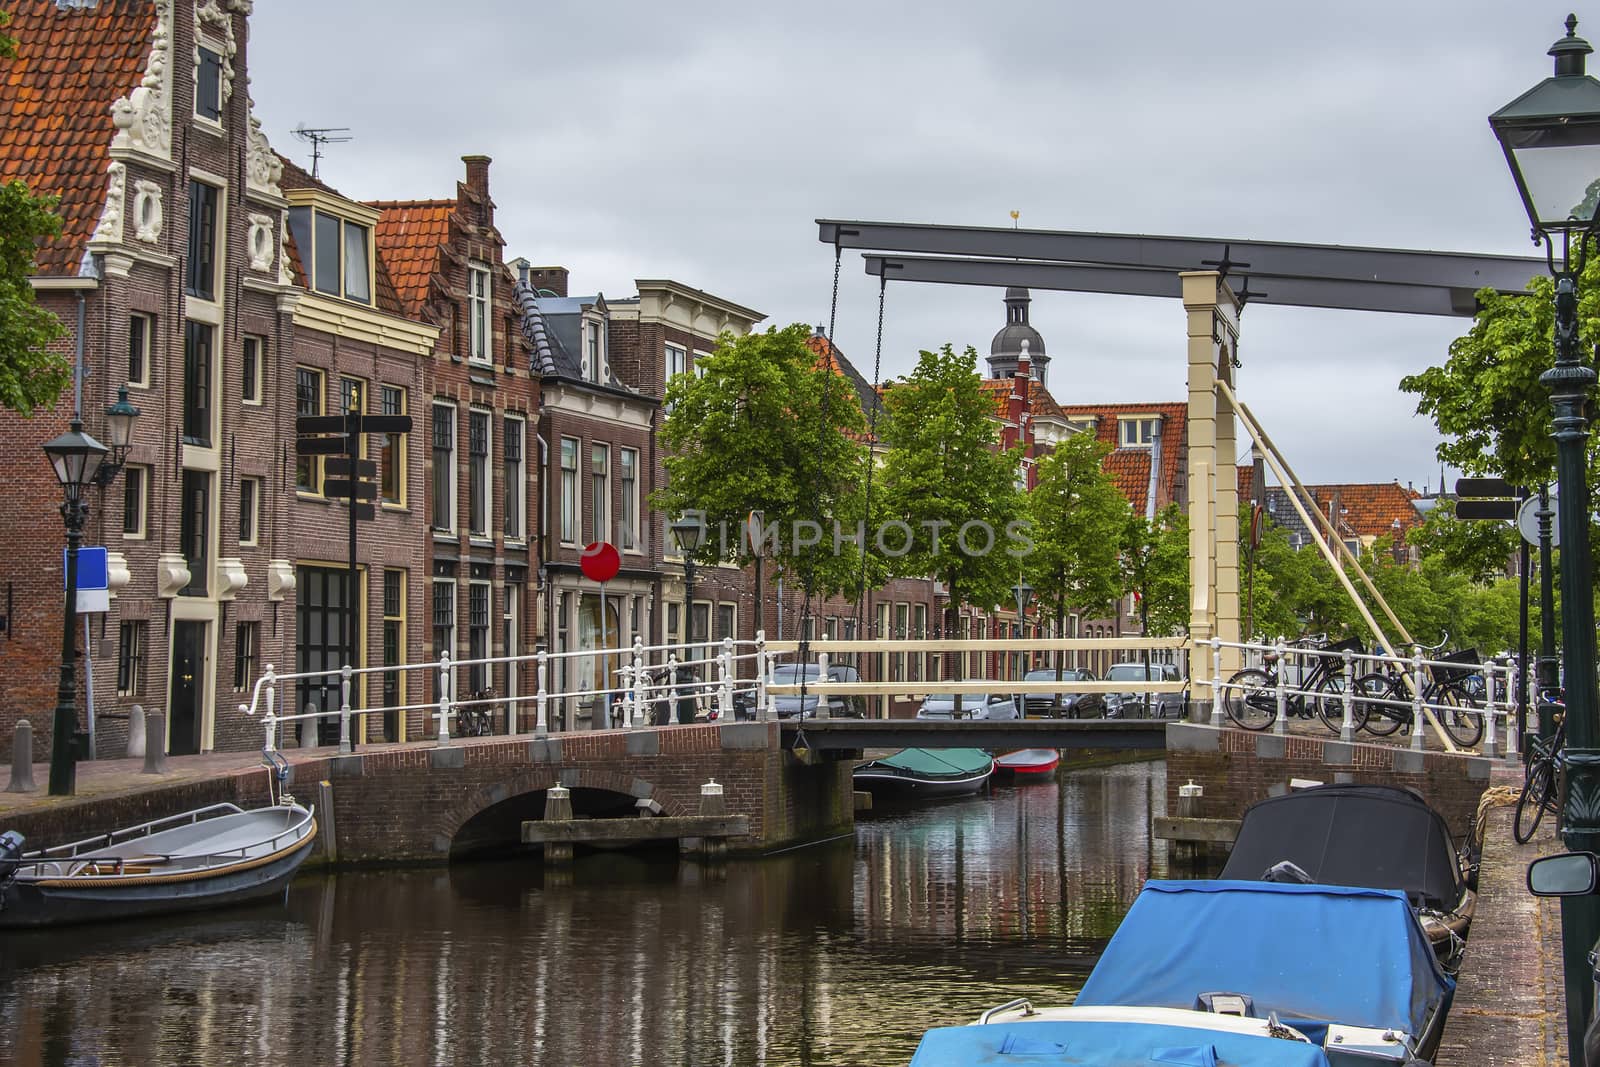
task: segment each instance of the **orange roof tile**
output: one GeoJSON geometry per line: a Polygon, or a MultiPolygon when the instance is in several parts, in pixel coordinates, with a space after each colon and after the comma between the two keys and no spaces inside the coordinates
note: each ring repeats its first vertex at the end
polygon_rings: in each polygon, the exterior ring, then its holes
{"type": "Polygon", "coordinates": [[[980,390],[989,395],[996,408],[996,417],[1002,421],[1007,420],[1009,402],[1014,383],[1012,378],[1002,378],[998,379],[984,379],[980,381],[980,390]]]}
{"type": "Polygon", "coordinates": [[[382,212],[374,233],[374,242],[388,269],[397,295],[406,313],[412,317],[420,317],[427,302],[431,280],[440,271],[440,248],[449,242],[451,218],[456,209],[455,200],[427,200],[423,201],[373,201],[366,204],[382,212]]]}
{"type": "Polygon", "coordinates": [[[85,245],[94,230],[104,204],[110,143],[115,132],[110,115],[111,104],[140,84],[156,21],[154,5],[139,3],[103,4],[92,10],[62,10],[51,0],[10,0],[4,5],[13,15],[6,33],[17,40],[17,58],[0,62],[0,182],[21,179],[36,193],[59,195],[62,236],[41,246],[37,255],[38,272],[47,275],[76,275],[85,245]]]}
{"type": "Polygon", "coordinates": [[[1416,491],[1394,483],[1336,483],[1305,486],[1325,514],[1329,514],[1337,500],[1338,512],[1334,517],[1340,520],[1341,527],[1361,537],[1393,536],[1394,524],[1398,520],[1402,535],[1421,522],[1423,517],[1413,502],[1421,497],[1416,491]]]}
{"type": "Polygon", "coordinates": [[[1185,498],[1184,482],[1187,445],[1187,405],[1183,403],[1161,402],[1075,405],[1061,405],[1059,409],[1063,417],[1073,420],[1094,416],[1096,439],[1112,449],[1105,462],[1105,469],[1115,477],[1120,488],[1136,511],[1142,513],[1147,510],[1150,468],[1149,464],[1150,448],[1120,448],[1119,433],[1119,416],[1147,415],[1161,417],[1163,421],[1162,459],[1155,502],[1158,509],[1185,498]]]}

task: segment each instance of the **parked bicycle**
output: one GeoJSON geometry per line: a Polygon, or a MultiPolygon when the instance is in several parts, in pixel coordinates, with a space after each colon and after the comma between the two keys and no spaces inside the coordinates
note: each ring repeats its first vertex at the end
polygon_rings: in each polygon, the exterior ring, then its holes
{"type": "MultiPolygon", "coordinates": [[[[1481,697],[1474,694],[1480,690],[1468,680],[1481,673],[1481,658],[1477,650],[1469,648],[1443,655],[1442,659],[1458,666],[1432,666],[1421,696],[1422,703],[1433,707],[1434,717],[1455,744],[1466,747],[1477,744],[1485,731],[1481,697]]],[[[1414,684],[1410,674],[1392,669],[1365,674],[1356,680],[1356,690],[1373,698],[1363,702],[1363,727],[1376,736],[1390,736],[1403,727],[1408,731],[1418,728],[1413,707],[1414,684]]]]}
{"type": "MultiPolygon", "coordinates": [[[[1297,683],[1290,683],[1284,707],[1288,715],[1310,718],[1315,715],[1335,734],[1339,733],[1343,724],[1345,683],[1343,651],[1362,652],[1362,642],[1353,638],[1329,644],[1319,637],[1297,641],[1292,648],[1315,650],[1315,666],[1297,683]]],[[[1236,672],[1228,679],[1223,700],[1225,713],[1237,726],[1254,731],[1266,730],[1277,720],[1277,692],[1281,666],[1277,652],[1268,652],[1262,668],[1246,668],[1236,672]]]]}
{"type": "Polygon", "coordinates": [[[1564,701],[1558,693],[1541,692],[1541,702],[1555,707],[1555,729],[1549,739],[1532,736],[1528,742],[1530,750],[1525,780],[1516,805],[1512,834],[1518,844],[1526,844],[1533,836],[1547,811],[1559,821],[1559,797],[1557,788],[1560,756],[1564,745],[1564,701]]]}
{"type": "Polygon", "coordinates": [[[456,705],[457,716],[456,731],[459,736],[484,736],[492,733],[492,723],[495,695],[492,689],[484,688],[468,694],[465,699],[456,705]]]}

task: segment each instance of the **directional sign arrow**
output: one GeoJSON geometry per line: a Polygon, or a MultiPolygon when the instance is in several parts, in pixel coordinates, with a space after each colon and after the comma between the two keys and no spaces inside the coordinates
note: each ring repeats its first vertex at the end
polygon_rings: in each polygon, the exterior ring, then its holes
{"type": "MultiPolygon", "coordinates": [[[[347,478],[351,476],[351,461],[343,455],[327,459],[325,466],[325,474],[331,478],[347,478]]],[[[359,478],[377,478],[377,463],[373,460],[356,460],[354,466],[355,476],[359,478]]]]}
{"type": "Polygon", "coordinates": [[[1457,479],[1455,486],[1456,496],[1464,498],[1506,498],[1518,496],[1516,490],[1506,479],[1491,477],[1465,477],[1457,479]]]}
{"type": "Polygon", "coordinates": [[[358,500],[372,501],[377,499],[377,488],[373,483],[362,481],[352,482],[346,478],[327,478],[324,482],[324,496],[342,499],[349,499],[354,487],[354,494],[358,500]]]}
{"type": "Polygon", "coordinates": [[[1517,501],[1509,499],[1458,499],[1455,504],[1455,518],[1462,520],[1510,520],[1516,518],[1517,508],[1517,501]]]}
{"type": "Polygon", "coordinates": [[[322,437],[300,438],[296,441],[296,451],[298,455],[306,456],[315,455],[343,455],[348,449],[346,438],[341,437],[322,437]]]}
{"type": "Polygon", "coordinates": [[[330,415],[326,416],[307,415],[297,417],[295,428],[297,434],[310,434],[341,433],[345,432],[345,416],[330,415]]]}

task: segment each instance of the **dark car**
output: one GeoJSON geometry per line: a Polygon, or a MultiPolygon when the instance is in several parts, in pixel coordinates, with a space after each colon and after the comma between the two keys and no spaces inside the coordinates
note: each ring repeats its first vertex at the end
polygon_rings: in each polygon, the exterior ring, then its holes
{"type": "MultiPolygon", "coordinates": [[[[819,696],[808,690],[803,699],[798,692],[777,694],[774,699],[778,718],[813,718],[818,714],[819,696]]],[[[775,685],[815,684],[821,676],[819,667],[815,664],[782,663],[774,666],[772,681],[775,685]]],[[[865,698],[859,695],[829,694],[827,713],[830,717],[862,718],[865,714],[865,698]]],[[[844,683],[858,682],[860,678],[856,668],[846,665],[829,665],[828,676],[830,681],[844,683]]]]}
{"type": "MultiPolygon", "coordinates": [[[[1600,892],[1600,857],[1588,852],[1569,852],[1535,859],[1528,867],[1527,882],[1530,893],[1536,896],[1582,896],[1600,892]]],[[[1600,1064],[1600,1015],[1596,1015],[1583,1036],[1584,1063],[1600,1064]]],[[[1596,943],[1588,957],[1593,971],[1591,976],[1596,992],[1600,992],[1600,943],[1596,943]]]]}
{"type": "MultiPolygon", "coordinates": [[[[1179,692],[1159,692],[1130,691],[1116,695],[1118,706],[1109,713],[1114,717],[1131,718],[1181,718],[1186,702],[1186,694],[1179,692]]],[[[1113,682],[1142,682],[1146,681],[1179,682],[1184,681],[1177,667],[1171,664],[1132,662],[1113,664],[1107,671],[1106,680],[1113,682]]]]}
{"type": "MultiPolygon", "coordinates": [[[[1107,702],[1104,694],[1074,692],[1063,689],[1060,693],[1059,713],[1054,702],[1057,694],[1048,692],[1028,692],[1021,697],[1026,717],[1100,718],[1106,716],[1107,702]]],[[[1094,673],[1086,669],[1060,668],[1060,681],[1096,681],[1094,673]]],[[[1024,680],[1030,682],[1041,681],[1052,682],[1057,680],[1057,668],[1037,668],[1026,673],[1024,680]]]]}

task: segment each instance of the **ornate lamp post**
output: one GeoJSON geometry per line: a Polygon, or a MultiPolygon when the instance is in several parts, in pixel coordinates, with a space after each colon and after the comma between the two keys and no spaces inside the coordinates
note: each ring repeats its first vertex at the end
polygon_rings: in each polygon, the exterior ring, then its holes
{"type": "Polygon", "coordinates": [[[75,630],[78,550],[88,510],[84,495],[86,487],[94,482],[109,449],[84,432],[81,421],[75,418],[68,431],[42,446],[65,493],[61,511],[67,532],[67,549],[62,652],[57,699],[54,715],[48,792],[52,795],[72,795],[75,790],[75,767],[78,751],[75,662],[76,653],[75,630]]]}
{"type": "Polygon", "coordinates": [[[126,385],[119,387],[117,400],[106,409],[106,434],[110,450],[109,456],[101,463],[94,482],[102,488],[109,486],[123,467],[131,443],[134,426],[141,413],[129,400],[126,385]]]}
{"type": "MultiPolygon", "coordinates": [[[[1550,391],[1557,448],[1558,524],[1561,553],[1562,628],[1567,730],[1563,824],[1564,841],[1572,851],[1600,852],[1600,711],[1596,705],[1596,649],[1588,535],[1589,497],[1586,476],[1587,421],[1583,407],[1593,392],[1596,374],[1578,355],[1577,286],[1595,231],[1595,213],[1600,194],[1600,82],[1585,74],[1585,58],[1593,48],[1575,35],[1576,17],[1568,15],[1566,36],[1550,47],[1555,73],[1488,118],[1504,152],[1533,227],[1533,241],[1544,244],[1555,281],[1555,364],[1540,377],[1550,391]],[[1561,256],[1558,266],[1555,245],[1559,240],[1561,256]]],[[[1600,935],[1600,896],[1563,897],[1562,918],[1570,1058],[1583,1063],[1582,1037],[1594,1009],[1587,953],[1600,935]]]]}
{"type": "MultiPolygon", "coordinates": [[[[690,670],[686,665],[693,655],[692,646],[696,636],[694,630],[694,586],[696,565],[692,555],[701,547],[705,533],[704,515],[698,512],[687,511],[679,515],[669,526],[683,556],[685,583],[684,623],[685,645],[684,655],[678,669],[681,676],[690,670]]],[[[679,722],[692,722],[694,717],[692,699],[685,709],[685,701],[681,698],[676,703],[679,722]]],[[[679,677],[672,680],[675,684],[689,679],[679,677]]]]}

